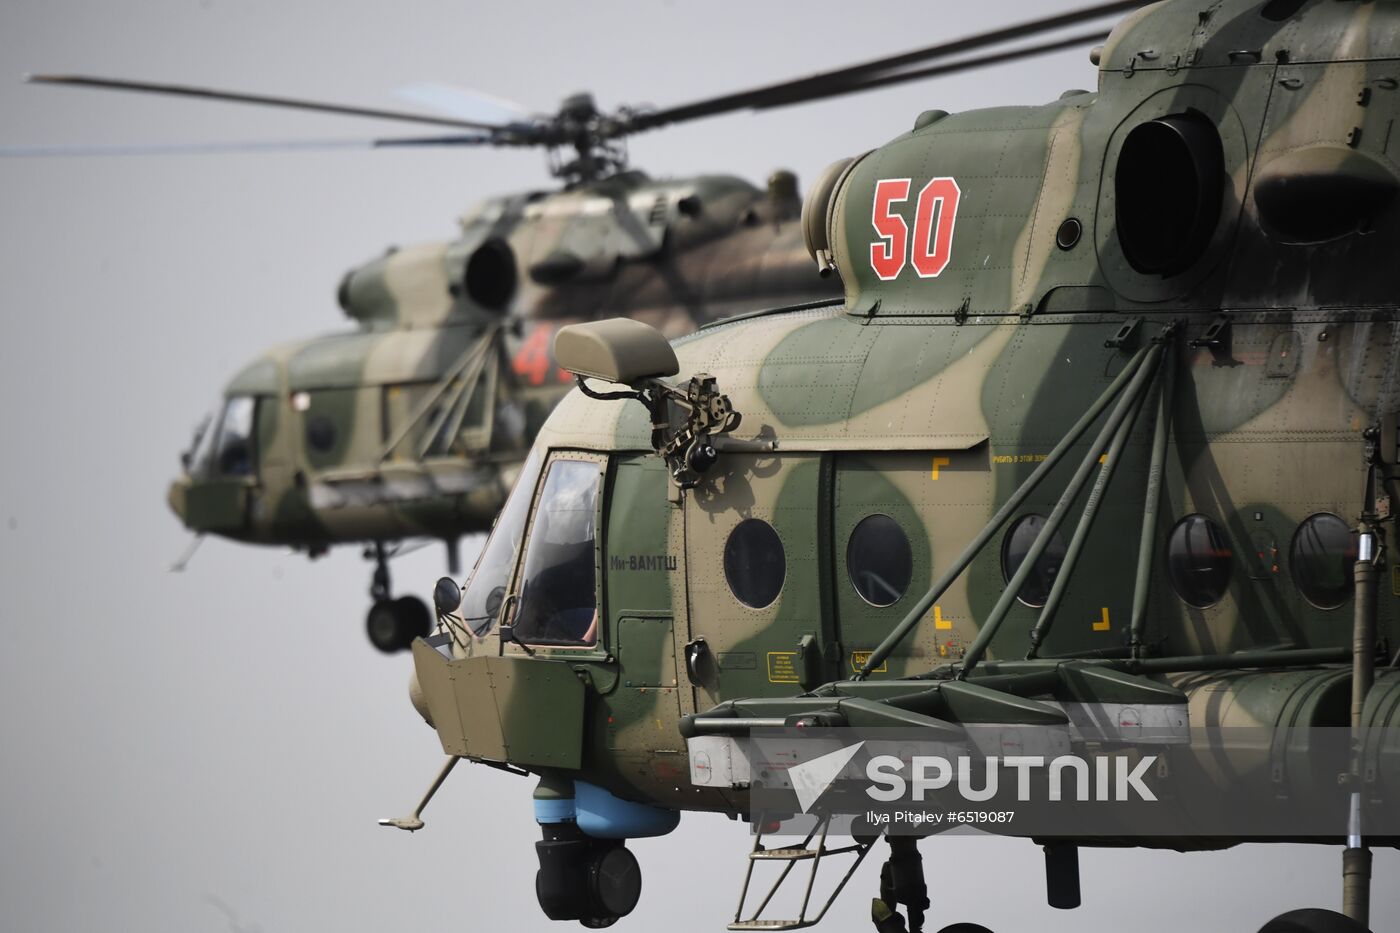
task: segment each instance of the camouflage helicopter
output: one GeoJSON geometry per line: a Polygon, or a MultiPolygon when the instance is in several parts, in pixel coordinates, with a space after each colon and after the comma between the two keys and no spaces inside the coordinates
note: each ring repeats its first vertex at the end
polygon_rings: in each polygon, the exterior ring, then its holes
{"type": "MultiPolygon", "coordinates": [[[[799,763],[755,756],[764,730],[900,728],[934,736],[1055,730],[1066,747],[1101,756],[1156,723],[1164,735],[1153,777],[1168,787],[1194,773],[1227,808],[1257,802],[1275,816],[1271,832],[1224,831],[1176,796],[1168,833],[1042,831],[1050,905],[1078,906],[1080,845],[1217,849],[1252,840],[1343,844],[1343,910],[1296,909],[1266,922],[1261,933],[1352,933],[1369,929],[1371,846],[1397,846],[1393,797],[1400,782],[1400,572],[1386,569],[1400,469],[1400,268],[1391,258],[1400,235],[1400,157],[1388,148],[1400,104],[1400,5],[1388,0],[1167,0],[1132,11],[1091,54],[1099,85],[1041,106],[920,114],[907,134],[830,168],[808,191],[801,221],[811,259],[841,276],[843,300],[719,321],[675,341],[637,321],[611,320],[561,328],[554,357],[578,382],[545,424],[468,582],[438,581],[436,632],[414,642],[411,699],[450,757],[416,811],[387,824],[416,831],[424,807],[461,758],[537,777],[537,895],[547,916],[599,928],[627,914],[640,898],[640,871],[624,840],[669,833],[684,811],[722,812],[754,826],[750,865],[813,866],[796,918],[746,913],[747,879],[730,929],[799,929],[819,921],[855,866],[820,907],[811,902],[817,867],[847,853],[858,865],[882,833],[853,830],[850,845],[830,845],[824,823],[794,846],[765,846],[772,825],[752,801],[786,778],[800,801],[799,763]],[[1330,801],[1324,826],[1292,822],[1306,783],[1330,801]],[[1345,765],[1318,764],[1308,741],[1341,732],[1345,765]]],[[[930,899],[915,841],[892,836],[872,919],[880,933],[922,929],[930,899]]]]}
{"type": "MultiPolygon", "coordinates": [[[[430,611],[418,597],[392,594],[388,564],[398,542],[411,538],[444,540],[454,573],[458,537],[488,531],[542,422],[573,381],[552,359],[552,335],[564,324],[620,315],[642,320],[675,337],[727,315],[764,306],[824,299],[840,293],[838,281],[812,268],[797,221],[802,203],[794,174],[776,170],[763,191],[732,175],[656,180],[628,166],[625,140],[631,134],[736,110],[770,108],[882,85],[874,74],[838,87],[822,77],[660,109],[600,111],[590,94],[573,94],[551,115],[510,114],[503,123],[463,118],[461,102],[428,85],[415,98],[458,112],[448,116],[375,109],[206,88],[74,75],[30,75],[32,83],[156,94],[432,125],[453,135],[365,140],[374,148],[485,146],[543,148],[561,188],[491,198],[466,213],[455,240],[396,249],[345,274],[337,302],[356,330],[277,346],[242,368],[226,385],[219,407],[199,428],[167,497],[171,507],[190,530],[256,544],[293,547],[315,558],[337,543],[369,543],[365,555],[375,561],[366,631],[376,648],[396,652],[432,628],[430,611]]],[[[264,150],[279,143],[2,148],[4,156],[264,150]]],[[[926,69],[925,77],[1035,55],[1085,41],[1079,36],[926,69]]],[[[1103,15],[1096,12],[1044,19],[1035,29],[1058,28],[1103,15]]],[[[345,146],[347,141],[284,143],[298,150],[345,146]]],[[[977,49],[974,42],[946,46],[944,55],[977,49]]],[[[1018,36],[1014,28],[993,35],[999,41],[1018,36]]]]}
{"type": "MultiPolygon", "coordinates": [[[[375,562],[366,632],[380,650],[399,651],[431,627],[431,614],[421,599],[391,593],[388,563],[395,542],[412,537],[444,540],[454,568],[458,536],[488,530],[542,421],[570,384],[552,360],[552,333],[563,324],[625,314],[679,336],[712,319],[767,303],[810,300],[835,293],[836,283],[813,273],[796,224],[801,204],[793,173],[775,171],[765,192],[732,175],[655,181],[627,166],[623,135],[667,119],[600,114],[587,93],[569,97],[554,116],[502,126],[201,90],[199,97],[424,121],[474,131],[471,135],[373,141],[376,146],[477,145],[546,147],[563,190],[529,192],[484,200],[463,217],[455,240],[395,249],[346,273],[337,300],[356,330],[277,346],[244,367],[226,385],[219,409],[198,428],[168,502],[188,529],[244,542],[292,547],[316,557],[334,544],[372,542],[367,553],[375,562]],[[558,157],[560,146],[572,146],[572,158],[558,157]]],[[[30,81],[187,95],[196,89],[72,76],[34,76],[30,81]]]]}

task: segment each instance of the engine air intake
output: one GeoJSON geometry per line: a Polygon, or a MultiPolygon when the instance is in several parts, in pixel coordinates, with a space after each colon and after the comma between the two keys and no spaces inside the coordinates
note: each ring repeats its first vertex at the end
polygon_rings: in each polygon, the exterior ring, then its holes
{"type": "Polygon", "coordinates": [[[1119,240],[1128,263],[1139,273],[1168,277],[1185,271],[1204,254],[1219,221],[1224,174],[1224,156],[1219,134],[1211,123],[1197,112],[1167,116],[1146,122],[1130,131],[1122,146],[1116,169],[1116,220],[1119,240]]]}

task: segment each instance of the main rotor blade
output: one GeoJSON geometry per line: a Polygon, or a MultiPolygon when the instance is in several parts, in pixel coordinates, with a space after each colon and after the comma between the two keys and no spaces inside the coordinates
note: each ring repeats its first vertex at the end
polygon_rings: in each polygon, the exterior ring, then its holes
{"type": "Polygon", "coordinates": [[[806,95],[799,101],[779,100],[757,106],[753,109],[769,109],[801,102],[808,102],[835,96],[862,92],[901,83],[971,70],[1087,45],[1105,40],[1109,34],[1102,31],[1094,31],[1044,43],[955,61],[950,63],[875,77],[857,84],[806,95]]]}
{"type": "Polygon", "coordinates": [[[78,75],[27,75],[26,80],[30,83],[75,86],[198,98],[303,110],[333,114],[498,132],[517,132],[521,128],[431,115],[350,106],[292,98],[251,94],[191,86],[137,81],[78,75]]]}
{"type": "Polygon", "coordinates": [[[54,156],[198,155],[230,153],[297,151],[358,150],[405,147],[493,145],[509,145],[509,142],[499,142],[491,135],[362,139],[327,139],[176,143],[14,145],[0,146],[0,158],[54,156]]]}
{"type": "Polygon", "coordinates": [[[791,80],[719,96],[633,116],[622,124],[623,132],[632,132],[742,109],[757,109],[794,104],[862,89],[875,79],[902,68],[973,51],[1092,20],[1129,11],[1144,5],[1147,0],[1113,0],[1069,12],[998,29],[904,53],[791,80]]]}
{"type": "Polygon", "coordinates": [[[395,95],[405,100],[452,118],[471,121],[484,121],[494,124],[516,124],[533,122],[531,115],[524,106],[514,101],[475,89],[434,82],[417,82],[394,89],[395,95]]]}

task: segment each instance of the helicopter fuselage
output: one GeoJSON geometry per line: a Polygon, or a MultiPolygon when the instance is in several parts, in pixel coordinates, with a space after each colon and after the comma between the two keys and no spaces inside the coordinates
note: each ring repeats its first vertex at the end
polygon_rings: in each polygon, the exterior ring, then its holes
{"type": "Polygon", "coordinates": [[[568,191],[494,199],[463,218],[460,239],[395,250],[347,274],[339,295],[342,308],[359,325],[355,331],[280,346],[248,365],[227,385],[222,403],[186,457],[185,474],[170,487],[170,504],[190,529],[257,544],[286,545],[316,553],[336,543],[426,537],[448,539],[489,529],[538,428],[573,381],[552,359],[552,334],[565,324],[614,315],[635,316],[675,336],[737,311],[830,295],[837,285],[818,276],[801,243],[795,185],[785,172],[767,195],[737,178],[716,175],[658,183],[633,171],[568,191]]]}
{"type": "MultiPolygon", "coordinates": [[[[660,809],[747,813],[747,780],[705,781],[687,741],[820,712],[844,721],[843,700],[871,696],[897,711],[900,684],[944,722],[960,721],[952,683],[997,683],[990,716],[1020,708],[1012,701],[1107,703],[1055,679],[1062,668],[1090,659],[1169,691],[1190,729],[1328,727],[1383,720],[1400,695],[1400,671],[1382,659],[1373,688],[1352,699],[1352,663],[1400,642],[1399,585],[1371,551],[1380,589],[1358,612],[1352,579],[1361,537],[1392,545],[1400,382],[1399,158],[1389,142],[1400,107],[1400,8],[1388,3],[1234,3],[1153,5],[1125,20],[1101,50],[1098,92],[1070,92],[1051,105],[921,115],[912,132],[837,168],[804,209],[810,248],[842,274],[846,304],[722,322],[674,342],[682,379],[704,374],[743,417],[689,474],[658,445],[652,407],[571,393],[552,414],[463,598],[470,630],[415,643],[415,704],[451,754],[530,770],[555,794],[562,781],[660,809]],[[1373,643],[1352,650],[1360,615],[1369,616],[1373,643]],[[978,540],[961,572],[945,587],[937,581],[978,540]],[[1079,423],[1111,410],[1097,441],[1079,423]]],[[[1221,792],[1269,788],[1269,766],[1251,751],[1185,745],[1176,760],[1238,757],[1220,772],[1221,792]]],[[[1232,844],[1186,822],[1176,848],[1232,844]]],[[[622,380],[645,397],[652,379],[622,380]]]]}

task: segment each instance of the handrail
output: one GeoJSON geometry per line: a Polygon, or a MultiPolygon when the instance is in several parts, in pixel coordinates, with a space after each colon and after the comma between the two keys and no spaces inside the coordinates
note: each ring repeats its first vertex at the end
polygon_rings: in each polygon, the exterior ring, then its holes
{"type": "Polygon", "coordinates": [[[1137,375],[1151,350],[1145,347],[1137,350],[1120,373],[995,514],[962,553],[871,654],[852,679],[862,680],[881,664],[918,623],[991,539],[1092,424],[1137,375]]]}
{"type": "Polygon", "coordinates": [[[964,680],[980,661],[998,631],[1017,595],[1072,505],[1082,491],[1110,440],[1131,413],[1135,411],[1146,388],[1155,374],[1162,355],[1162,344],[1154,344],[1148,352],[1148,357],[1135,373],[1128,387],[1123,391],[1114,408],[1025,556],[963,658],[958,678],[964,680]]]}
{"type": "Polygon", "coordinates": [[[444,447],[450,447],[452,438],[459,430],[481,384],[483,373],[492,354],[500,331],[496,329],[483,336],[484,351],[475,357],[460,377],[460,385],[453,391],[451,401],[443,407],[425,432],[417,451],[417,459],[424,460],[441,438],[445,438],[444,447]]]}
{"type": "Polygon", "coordinates": [[[1174,359],[1169,353],[1159,392],[1153,443],[1145,495],[1143,516],[1130,625],[1130,645],[1132,656],[1137,658],[1143,655],[1148,593],[1156,542],[1156,531],[1165,466],[1165,460],[1173,415],[1174,375],[1174,359]]]}
{"type": "Polygon", "coordinates": [[[433,406],[464,370],[475,362],[479,355],[484,357],[495,343],[495,338],[500,329],[500,324],[493,324],[484,331],[449,368],[436,386],[419,404],[407,420],[387,443],[381,449],[376,462],[381,463],[388,459],[407,436],[410,430],[430,411],[433,406]]]}
{"type": "Polygon", "coordinates": [[[1103,464],[1092,487],[1080,518],[1045,602],[1029,635],[1031,646],[1026,657],[1031,660],[1037,657],[1039,648],[1050,631],[1059,607],[1098,513],[1103,495],[1122,457],[1124,448],[1141,411],[1148,393],[1144,391],[1136,399],[1131,411],[1119,426],[1103,459],[1103,464]]]}

